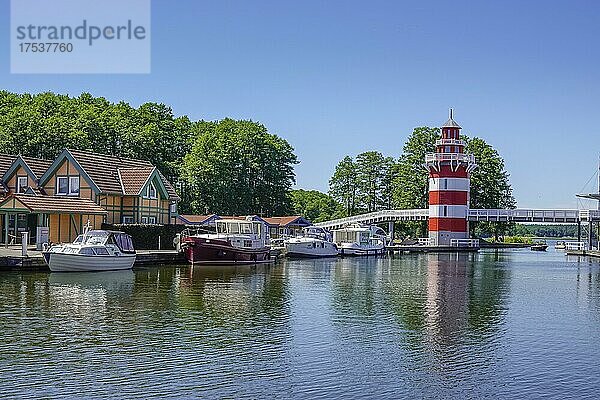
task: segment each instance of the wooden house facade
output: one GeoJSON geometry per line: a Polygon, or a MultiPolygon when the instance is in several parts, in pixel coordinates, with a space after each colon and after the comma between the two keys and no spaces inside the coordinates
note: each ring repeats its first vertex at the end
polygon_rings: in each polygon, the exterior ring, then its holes
{"type": "Polygon", "coordinates": [[[18,156],[0,155],[0,171],[2,178],[0,208],[1,237],[3,243],[18,241],[20,232],[29,231],[33,242],[41,240],[38,228],[46,228],[49,242],[64,242],[73,240],[88,222],[92,228],[100,228],[102,222],[117,224],[174,224],[179,198],[172,186],[156,167],[147,161],[130,159],[92,153],[84,151],[65,150],[53,160],[43,160],[18,156]]]}

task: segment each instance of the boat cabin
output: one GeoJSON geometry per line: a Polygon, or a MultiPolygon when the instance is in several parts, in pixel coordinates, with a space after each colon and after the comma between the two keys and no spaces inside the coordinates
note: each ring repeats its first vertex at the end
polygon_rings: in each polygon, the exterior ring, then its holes
{"type": "Polygon", "coordinates": [[[362,246],[374,245],[379,243],[385,239],[385,231],[377,226],[370,227],[356,226],[352,226],[333,231],[333,239],[334,243],[357,243],[362,246]]]}
{"type": "Polygon", "coordinates": [[[217,220],[216,223],[216,231],[218,234],[237,235],[252,235],[257,237],[255,238],[262,238],[266,236],[266,231],[264,223],[257,221],[233,220],[217,220]]]}
{"type": "Polygon", "coordinates": [[[332,239],[331,233],[330,233],[326,230],[323,228],[314,226],[311,226],[304,228],[302,232],[304,237],[314,238],[323,240],[327,241],[331,241],[332,239]]]}
{"type": "Polygon", "coordinates": [[[103,246],[112,245],[117,246],[122,253],[135,253],[135,252],[131,236],[123,232],[100,230],[92,230],[78,236],[73,243],[74,244],[89,246],[103,246]]]}

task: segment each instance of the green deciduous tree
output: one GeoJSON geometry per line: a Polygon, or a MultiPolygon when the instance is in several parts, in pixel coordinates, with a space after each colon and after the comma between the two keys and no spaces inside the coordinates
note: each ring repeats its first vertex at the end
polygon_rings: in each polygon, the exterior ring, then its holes
{"type": "Polygon", "coordinates": [[[291,208],[290,189],[295,180],[294,166],[297,162],[293,149],[286,141],[268,132],[264,126],[255,122],[226,119],[218,122],[200,122],[196,128],[197,132],[190,153],[185,156],[182,168],[182,178],[188,183],[190,190],[194,193],[190,205],[192,211],[198,213],[210,212],[235,215],[258,214],[267,216],[287,214],[291,208]]]}
{"type": "Polygon", "coordinates": [[[414,129],[403,147],[403,152],[398,161],[397,173],[395,175],[393,195],[394,203],[395,207],[402,209],[415,209],[428,207],[428,171],[424,168],[425,154],[435,152],[435,142],[439,137],[439,128],[419,127],[414,129]]]}
{"type": "Polygon", "coordinates": [[[291,191],[293,214],[303,216],[314,223],[342,217],[344,214],[343,206],[330,196],[316,190],[305,190],[300,189],[291,191]]]}
{"type": "MultiPolygon", "coordinates": [[[[480,138],[475,137],[471,139],[467,137],[464,139],[467,143],[466,152],[474,155],[477,163],[477,168],[472,172],[471,177],[470,208],[479,208],[508,209],[516,207],[516,202],[512,194],[512,188],[509,181],[509,175],[505,169],[504,161],[497,151],[490,145],[480,138]]],[[[488,223],[478,222],[470,224],[470,228],[473,234],[477,234],[483,232],[487,232],[491,233],[495,236],[504,235],[510,228],[512,224],[504,223],[488,223]]]]}
{"type": "Polygon", "coordinates": [[[289,144],[276,136],[268,134],[263,126],[249,121],[224,120],[220,122],[191,121],[185,116],[175,117],[171,108],[163,104],[148,102],[136,108],[124,102],[113,103],[103,98],[84,93],[77,97],[73,97],[51,93],[29,94],[16,94],[0,90],[0,152],[51,159],[65,148],[90,151],[151,161],[174,185],[183,199],[179,208],[180,212],[191,212],[194,203],[194,210],[215,209],[234,202],[237,208],[228,206],[229,210],[237,209],[257,213],[280,213],[290,207],[289,190],[294,178],[293,165],[296,159],[289,144]],[[192,151],[194,145],[197,157],[203,148],[214,148],[222,152],[222,157],[215,155],[214,166],[202,165],[211,174],[200,180],[205,191],[199,192],[193,186],[199,182],[190,178],[196,176],[190,166],[201,161],[190,158],[185,169],[184,157],[192,151]]]}
{"type": "Polygon", "coordinates": [[[352,157],[347,156],[339,162],[331,179],[329,194],[337,201],[344,205],[345,214],[349,215],[380,210],[391,207],[391,199],[393,176],[395,172],[395,163],[393,158],[383,156],[380,152],[370,151],[358,154],[355,161],[352,157]]]}
{"type": "Polygon", "coordinates": [[[358,181],[356,166],[352,157],[347,156],[338,163],[335,169],[335,171],[329,182],[329,195],[343,205],[346,216],[354,215],[357,211],[357,203],[358,181]]]}

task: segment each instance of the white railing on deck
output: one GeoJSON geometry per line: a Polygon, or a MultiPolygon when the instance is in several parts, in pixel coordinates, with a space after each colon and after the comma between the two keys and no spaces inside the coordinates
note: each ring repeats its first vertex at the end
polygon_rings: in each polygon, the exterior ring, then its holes
{"type": "Polygon", "coordinates": [[[425,163],[441,162],[445,162],[449,161],[454,162],[463,162],[473,164],[475,164],[475,158],[472,154],[454,153],[430,153],[425,155],[425,163]]]}
{"type": "Polygon", "coordinates": [[[433,238],[418,238],[419,244],[421,246],[432,246],[434,245],[434,241],[433,238]]]}
{"type": "Polygon", "coordinates": [[[565,250],[570,251],[568,250],[575,251],[580,251],[587,250],[587,243],[585,242],[565,242],[565,250]]]}
{"type": "Polygon", "coordinates": [[[450,242],[451,247],[479,247],[479,239],[451,239],[450,242]]]}
{"type": "Polygon", "coordinates": [[[454,146],[466,146],[466,142],[464,140],[458,139],[439,139],[435,142],[436,146],[443,146],[447,145],[454,146]]]}

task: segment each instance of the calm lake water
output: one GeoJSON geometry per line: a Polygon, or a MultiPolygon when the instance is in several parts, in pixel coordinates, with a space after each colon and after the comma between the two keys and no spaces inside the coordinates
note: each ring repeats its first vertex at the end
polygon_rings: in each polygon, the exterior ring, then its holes
{"type": "Polygon", "coordinates": [[[117,273],[0,273],[0,397],[103,398],[454,398],[600,398],[600,264],[551,251],[545,253],[519,250],[473,254],[422,254],[373,259],[287,260],[270,267],[160,267],[117,273]]]}

